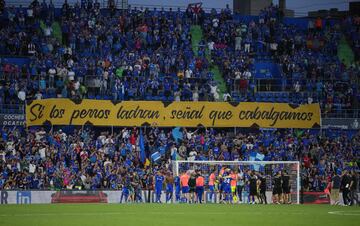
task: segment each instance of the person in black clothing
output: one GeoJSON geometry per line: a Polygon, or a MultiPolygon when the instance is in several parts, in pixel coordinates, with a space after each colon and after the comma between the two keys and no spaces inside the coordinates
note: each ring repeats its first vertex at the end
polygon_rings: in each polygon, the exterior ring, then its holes
{"type": "Polygon", "coordinates": [[[284,204],[289,203],[291,203],[290,196],[290,177],[287,173],[285,169],[282,174],[282,196],[283,202],[284,204]]]}
{"type": "Polygon", "coordinates": [[[262,172],[260,175],[260,196],[261,204],[267,204],[266,191],[266,178],[264,174],[262,172]]]}
{"type": "Polygon", "coordinates": [[[250,194],[250,202],[251,204],[255,204],[255,196],[257,196],[257,179],[258,179],[254,171],[251,172],[250,182],[249,180],[250,194]]]}
{"type": "Polygon", "coordinates": [[[338,205],[339,203],[339,192],[341,185],[341,179],[340,174],[341,176],[341,170],[337,170],[333,177],[332,176],[331,183],[331,196],[330,194],[331,200],[331,204],[334,205],[338,205]]]}
{"type": "Polygon", "coordinates": [[[190,196],[189,203],[195,202],[194,201],[196,197],[195,198],[196,186],[196,177],[195,173],[192,173],[188,183],[189,187],[189,192],[190,196]]]}
{"type": "Polygon", "coordinates": [[[281,171],[278,171],[273,180],[273,202],[277,204],[280,204],[280,198],[282,191],[282,184],[281,171]]]}
{"type": "Polygon", "coordinates": [[[147,202],[150,203],[151,199],[151,192],[154,188],[154,185],[153,176],[150,172],[146,174],[146,187],[148,191],[148,193],[147,202]]]}
{"type": "Polygon", "coordinates": [[[344,205],[349,205],[350,203],[349,195],[350,191],[350,186],[351,178],[346,170],[343,173],[342,179],[341,182],[341,188],[343,196],[343,199],[344,205]]]}
{"type": "Polygon", "coordinates": [[[357,172],[353,171],[352,171],[351,175],[348,175],[351,177],[351,181],[349,186],[350,190],[350,204],[351,206],[356,203],[357,204],[359,205],[358,195],[357,194],[358,178],[357,172]]]}

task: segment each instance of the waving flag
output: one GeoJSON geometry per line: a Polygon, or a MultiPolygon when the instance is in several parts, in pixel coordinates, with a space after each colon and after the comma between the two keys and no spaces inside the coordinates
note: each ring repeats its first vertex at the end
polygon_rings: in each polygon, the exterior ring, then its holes
{"type": "Polygon", "coordinates": [[[175,127],[172,131],[172,135],[176,143],[180,142],[182,139],[182,132],[180,131],[180,127],[175,127]]]}
{"type": "MultiPolygon", "coordinates": [[[[263,160],[265,156],[265,155],[262,154],[257,152],[252,152],[251,151],[249,160],[252,161],[263,161],[263,160]]],[[[256,171],[259,171],[261,164],[253,164],[251,168],[252,168],[256,171]]]]}
{"type": "Polygon", "coordinates": [[[161,159],[161,154],[158,152],[156,152],[151,155],[151,160],[154,162],[156,162],[161,159]]]}

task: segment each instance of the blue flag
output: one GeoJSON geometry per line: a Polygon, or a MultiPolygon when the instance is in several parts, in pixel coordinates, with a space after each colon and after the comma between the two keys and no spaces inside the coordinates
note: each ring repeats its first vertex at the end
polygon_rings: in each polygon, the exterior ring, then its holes
{"type": "Polygon", "coordinates": [[[178,127],[175,127],[172,131],[172,135],[176,143],[180,142],[182,139],[182,132],[179,130],[182,128],[178,127]]]}
{"type": "Polygon", "coordinates": [[[144,139],[141,128],[140,131],[139,143],[140,153],[140,160],[143,164],[146,160],[146,156],[144,143],[144,139]]]}
{"type": "MultiPolygon", "coordinates": [[[[250,153],[249,160],[252,161],[263,161],[263,160],[265,156],[266,155],[260,154],[262,153],[254,152],[254,151],[250,153]]],[[[250,166],[251,169],[257,171],[259,171],[261,166],[264,166],[261,164],[254,164],[250,166]]]]}
{"type": "Polygon", "coordinates": [[[161,154],[157,151],[158,152],[154,152],[151,156],[151,160],[154,162],[156,162],[161,159],[161,154]]]}

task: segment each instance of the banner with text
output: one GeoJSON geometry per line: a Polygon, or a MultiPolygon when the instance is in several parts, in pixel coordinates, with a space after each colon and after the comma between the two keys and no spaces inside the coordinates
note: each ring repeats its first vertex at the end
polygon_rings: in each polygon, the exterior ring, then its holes
{"type": "Polygon", "coordinates": [[[318,128],[320,125],[320,108],[318,104],[312,104],[295,106],[283,103],[266,103],[244,102],[240,103],[218,102],[172,102],[150,101],[127,101],[115,103],[107,100],[83,100],[78,102],[68,99],[46,99],[44,100],[36,100],[27,104],[26,111],[26,120],[27,126],[31,126],[47,124],[58,125],[83,125],[88,124],[96,126],[156,126],[165,127],[170,126],[193,127],[199,126],[212,127],[249,127],[272,128],[318,128]]]}
{"type": "Polygon", "coordinates": [[[24,126],[25,124],[25,115],[23,114],[0,114],[0,125],[5,126],[24,126]]]}

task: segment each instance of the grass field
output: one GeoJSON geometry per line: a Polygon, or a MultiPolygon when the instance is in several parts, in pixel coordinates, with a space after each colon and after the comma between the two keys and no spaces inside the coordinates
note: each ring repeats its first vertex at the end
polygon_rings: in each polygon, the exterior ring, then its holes
{"type": "Polygon", "coordinates": [[[177,204],[170,205],[148,204],[55,204],[48,205],[41,204],[37,205],[0,205],[0,226],[11,226],[15,225],[22,226],[53,226],[57,225],[62,226],[72,225],[77,226],[110,226],[112,225],[123,226],[200,226],[254,225],[279,226],[302,225],[311,226],[309,225],[344,226],[359,225],[360,217],[360,208],[356,207],[336,207],[325,205],[213,205],[199,205],[177,204]]]}

